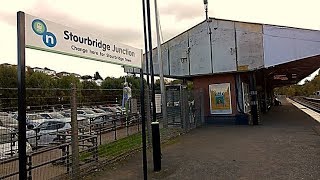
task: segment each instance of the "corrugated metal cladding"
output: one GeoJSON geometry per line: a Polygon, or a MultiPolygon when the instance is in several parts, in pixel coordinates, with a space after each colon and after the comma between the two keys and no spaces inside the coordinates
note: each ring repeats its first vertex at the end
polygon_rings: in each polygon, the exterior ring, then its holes
{"type": "MultiPolygon", "coordinates": [[[[263,67],[263,46],[262,25],[246,23],[241,23],[230,21],[211,19],[213,21],[207,22],[203,22],[187,31],[170,40],[162,45],[162,59],[164,63],[164,75],[168,77],[176,77],[200,75],[238,71],[236,70],[243,71],[255,69],[263,67]],[[210,33],[211,35],[211,46],[210,44],[210,33]]],[[[159,74],[159,67],[157,59],[157,52],[155,48],[153,51],[154,69],[155,74],[159,74]]],[[[125,68],[125,72],[133,72],[132,69],[125,68]]]]}
{"type": "Polygon", "coordinates": [[[320,54],[320,31],[293,28],[277,26],[265,25],[263,27],[264,36],[263,34],[264,42],[264,52],[265,66],[268,67],[308,57],[314,56],[320,54]]]}

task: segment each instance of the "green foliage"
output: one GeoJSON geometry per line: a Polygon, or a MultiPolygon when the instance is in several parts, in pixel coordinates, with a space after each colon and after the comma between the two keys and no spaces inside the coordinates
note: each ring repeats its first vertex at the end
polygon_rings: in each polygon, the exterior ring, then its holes
{"type": "Polygon", "coordinates": [[[81,89],[82,88],[82,84],[80,83],[80,79],[74,76],[74,75],[71,75],[67,76],[62,76],[61,78],[57,79],[57,88],[66,89],[71,89],[72,87],[72,83],[75,83],[78,89],[81,89]]]}
{"type": "Polygon", "coordinates": [[[16,88],[17,86],[17,69],[16,67],[12,67],[1,65],[0,68],[0,87],[12,88],[16,88]]]}
{"type": "Polygon", "coordinates": [[[281,94],[289,96],[309,96],[314,94],[315,92],[320,90],[320,76],[319,74],[315,76],[311,81],[307,80],[305,82],[303,85],[296,85],[286,86],[278,88],[275,88],[275,93],[277,94],[281,94]]]}
{"type": "MultiPolygon", "coordinates": [[[[128,153],[138,148],[141,148],[141,133],[138,133],[134,134],[124,138],[118,140],[107,144],[100,145],[98,149],[98,153],[99,157],[103,157],[107,159],[111,159],[118,156],[123,154],[128,153]]],[[[84,152],[80,154],[80,160],[84,161],[86,159],[93,155],[92,154],[91,152],[84,152]]]]}
{"type": "Polygon", "coordinates": [[[122,79],[112,77],[108,77],[102,82],[101,87],[103,89],[122,89],[123,87],[123,82],[125,81],[120,80],[122,79]]]}
{"type": "Polygon", "coordinates": [[[48,75],[40,72],[32,72],[34,73],[30,73],[30,74],[26,79],[26,87],[29,88],[55,88],[57,83],[55,79],[48,75]]]}
{"type": "Polygon", "coordinates": [[[17,86],[17,68],[8,66],[0,65],[0,103],[0,108],[16,107],[17,105],[17,99],[16,99],[18,94],[16,89],[6,89],[5,88],[16,88],[17,86]],[[1,89],[2,88],[4,88],[4,89],[1,89]]]}

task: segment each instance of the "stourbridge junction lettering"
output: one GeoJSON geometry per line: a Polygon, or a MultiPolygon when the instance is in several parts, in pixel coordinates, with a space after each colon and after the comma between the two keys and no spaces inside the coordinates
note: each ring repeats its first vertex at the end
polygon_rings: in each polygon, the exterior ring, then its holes
{"type": "Polygon", "coordinates": [[[95,38],[96,39],[88,37],[90,36],[84,37],[80,36],[68,31],[69,30],[65,30],[64,33],[64,39],[67,40],[81,44],[83,44],[94,47],[99,48],[103,51],[112,51],[120,54],[129,55],[127,56],[135,57],[135,53],[126,48],[116,47],[118,46],[114,45],[111,48],[111,45],[104,42],[95,38]]]}

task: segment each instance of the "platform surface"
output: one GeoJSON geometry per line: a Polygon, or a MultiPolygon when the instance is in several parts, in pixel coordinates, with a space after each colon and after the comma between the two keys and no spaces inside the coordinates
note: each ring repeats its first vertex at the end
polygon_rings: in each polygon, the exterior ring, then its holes
{"type": "MultiPolygon", "coordinates": [[[[168,179],[177,180],[181,179],[185,180],[190,179],[248,179],[253,180],[282,179],[320,179],[320,136],[316,129],[320,127],[320,123],[303,111],[303,107],[299,106],[299,108],[293,105],[287,99],[282,99],[282,105],[274,107],[267,114],[262,115],[263,125],[257,126],[214,126],[210,125],[202,128],[195,129],[188,133],[180,137],[173,143],[162,148],[163,157],[162,162],[162,171],[157,173],[153,172],[152,159],[152,154],[149,153],[148,179],[168,179]]],[[[103,171],[95,173],[95,176],[88,179],[143,179],[142,172],[142,157],[140,152],[132,157],[103,171]]]]}

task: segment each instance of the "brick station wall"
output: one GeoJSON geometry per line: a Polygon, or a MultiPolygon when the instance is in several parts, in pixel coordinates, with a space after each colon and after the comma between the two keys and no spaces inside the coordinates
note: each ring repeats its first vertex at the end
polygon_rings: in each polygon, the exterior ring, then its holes
{"type": "Polygon", "coordinates": [[[231,88],[230,93],[231,91],[231,96],[232,114],[230,115],[235,115],[237,112],[236,101],[235,78],[233,74],[215,74],[217,75],[212,75],[195,77],[192,79],[195,91],[196,92],[197,92],[202,88],[204,95],[204,110],[205,108],[204,115],[207,116],[211,116],[210,111],[210,104],[209,89],[209,85],[211,84],[226,83],[230,83],[231,88]]]}

